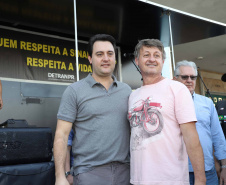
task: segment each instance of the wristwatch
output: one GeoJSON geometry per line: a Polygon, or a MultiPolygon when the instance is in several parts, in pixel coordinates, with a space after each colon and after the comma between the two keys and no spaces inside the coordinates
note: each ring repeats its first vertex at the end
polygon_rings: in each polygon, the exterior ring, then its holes
{"type": "Polygon", "coordinates": [[[69,171],[65,172],[66,179],[68,176],[68,175],[72,174],[70,173],[72,172],[69,171]]]}

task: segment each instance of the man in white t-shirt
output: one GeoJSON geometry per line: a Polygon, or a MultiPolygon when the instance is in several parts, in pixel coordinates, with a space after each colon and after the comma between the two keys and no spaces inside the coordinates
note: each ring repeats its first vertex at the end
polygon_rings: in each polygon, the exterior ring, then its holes
{"type": "Polygon", "coordinates": [[[131,183],[137,185],[189,185],[188,158],[188,154],[193,166],[196,179],[195,185],[204,185],[206,182],[204,167],[204,162],[203,153],[195,126],[196,118],[194,106],[191,96],[186,86],[176,81],[164,78],[161,74],[165,56],[164,48],[161,42],[155,39],[143,39],[137,45],[134,52],[136,64],[140,67],[143,80],[143,86],[134,91],[130,96],[129,101],[129,108],[128,117],[131,127],[131,139],[130,143],[131,161],[131,183]]]}

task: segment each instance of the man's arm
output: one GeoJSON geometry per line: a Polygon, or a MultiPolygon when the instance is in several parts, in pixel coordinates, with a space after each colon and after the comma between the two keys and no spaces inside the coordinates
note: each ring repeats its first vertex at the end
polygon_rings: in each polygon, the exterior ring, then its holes
{"type": "Polygon", "coordinates": [[[57,125],[54,141],[54,154],[55,172],[56,180],[55,185],[69,185],[69,184],[65,176],[65,163],[67,151],[67,143],[69,134],[72,127],[72,123],[66,121],[60,120],[58,120],[57,125]]]}
{"type": "Polygon", "coordinates": [[[204,162],[204,158],[202,148],[200,143],[198,134],[196,130],[195,122],[190,122],[188,123],[180,124],[180,128],[182,132],[187,151],[189,157],[194,171],[195,179],[195,185],[206,185],[205,169],[204,162]]]}
{"type": "Polygon", "coordinates": [[[222,170],[221,168],[220,179],[220,185],[222,185],[226,184],[226,159],[222,159],[221,162],[222,170]]]}
{"type": "Polygon", "coordinates": [[[213,153],[214,160],[215,166],[215,168],[217,173],[218,179],[220,178],[221,170],[220,163],[219,162],[214,155],[213,153]]]}
{"type": "Polygon", "coordinates": [[[70,156],[71,146],[68,145],[67,148],[66,160],[65,165],[65,172],[70,171],[70,156]]]}
{"type": "Polygon", "coordinates": [[[224,185],[224,182],[226,182],[226,159],[222,159],[221,162],[220,160],[221,166],[220,166],[219,162],[214,155],[215,166],[218,178],[220,179],[220,185],[224,185]],[[223,168],[220,167],[222,166],[223,168]]]}
{"type": "Polygon", "coordinates": [[[1,110],[3,106],[2,93],[2,88],[1,79],[0,82],[0,108],[1,110]]]}

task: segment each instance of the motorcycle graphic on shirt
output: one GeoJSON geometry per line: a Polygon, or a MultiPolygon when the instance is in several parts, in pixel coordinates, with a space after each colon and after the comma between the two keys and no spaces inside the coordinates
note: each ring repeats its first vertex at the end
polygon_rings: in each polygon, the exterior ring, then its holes
{"type": "Polygon", "coordinates": [[[133,146],[134,144],[135,148],[141,144],[143,140],[154,136],[158,134],[162,131],[164,125],[163,123],[163,119],[162,115],[159,110],[159,109],[163,108],[162,107],[160,103],[152,102],[149,96],[146,100],[141,100],[135,103],[135,106],[129,110],[128,114],[128,118],[130,122],[131,127],[137,132],[132,136],[134,141],[133,146]]]}

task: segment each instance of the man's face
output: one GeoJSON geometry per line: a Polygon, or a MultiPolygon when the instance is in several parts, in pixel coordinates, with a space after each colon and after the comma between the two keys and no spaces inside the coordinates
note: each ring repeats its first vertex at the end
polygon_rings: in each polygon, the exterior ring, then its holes
{"type": "Polygon", "coordinates": [[[189,66],[180,66],[180,75],[176,77],[174,77],[174,79],[181,82],[185,85],[186,85],[192,95],[194,93],[196,84],[196,77],[193,81],[191,78],[191,77],[195,77],[197,76],[193,67],[189,66]]]}
{"type": "Polygon", "coordinates": [[[163,62],[162,53],[157,47],[149,47],[143,46],[140,50],[140,57],[135,59],[136,63],[139,67],[141,71],[142,75],[147,75],[145,76],[154,75],[161,75],[162,70],[164,61],[163,62]]]}
{"type": "Polygon", "coordinates": [[[99,76],[100,77],[107,76],[111,76],[114,70],[115,66],[115,53],[113,45],[108,41],[96,41],[93,45],[93,50],[92,57],[88,55],[88,59],[93,68],[93,75],[99,76]]]}

